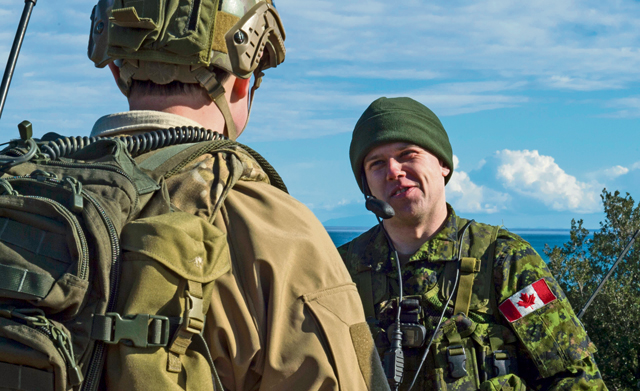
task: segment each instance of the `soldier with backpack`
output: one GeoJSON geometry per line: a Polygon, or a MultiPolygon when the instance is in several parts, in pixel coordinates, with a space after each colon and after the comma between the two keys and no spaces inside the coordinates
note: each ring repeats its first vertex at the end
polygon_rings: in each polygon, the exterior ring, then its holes
{"type": "Polygon", "coordinates": [[[258,153],[234,141],[242,133],[264,70],[281,64],[285,57],[285,31],[272,0],[100,0],[93,10],[88,56],[99,67],[109,66],[120,90],[127,96],[131,111],[104,116],[97,121],[89,138],[49,135],[33,140],[29,122],[21,123],[21,140],[15,140],[0,156],[0,388],[30,391],[95,390],[388,390],[356,289],[326,231],[308,209],[288,195],[279,175],[258,153]]]}

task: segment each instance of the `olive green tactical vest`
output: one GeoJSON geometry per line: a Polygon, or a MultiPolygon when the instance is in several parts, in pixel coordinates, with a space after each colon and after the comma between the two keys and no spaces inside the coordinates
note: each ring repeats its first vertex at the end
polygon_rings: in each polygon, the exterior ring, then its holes
{"type": "MultiPolygon", "coordinates": [[[[105,361],[109,364],[107,384],[118,384],[118,389],[135,390],[222,390],[208,349],[201,335],[215,280],[231,268],[226,234],[199,217],[172,209],[164,179],[203,154],[220,152],[234,142],[222,140],[169,147],[132,159],[121,140],[105,139],[89,145],[68,158],[48,159],[38,157],[3,169],[0,181],[0,380],[0,390],[48,391],[95,390],[99,388],[105,361]]],[[[223,198],[236,182],[229,180],[223,198]]]]}
{"type": "MultiPolygon", "coordinates": [[[[433,259],[421,261],[413,261],[403,266],[403,282],[414,281],[410,284],[404,283],[404,303],[409,299],[418,299],[421,309],[407,312],[403,304],[402,322],[415,322],[426,327],[426,340],[421,347],[403,348],[405,356],[405,371],[400,390],[407,390],[421,361],[425,349],[443,309],[443,304],[450,296],[456,275],[456,269],[460,264],[460,276],[458,288],[449,307],[414,387],[415,390],[478,390],[482,382],[495,377],[517,373],[516,337],[508,328],[496,322],[498,315],[493,274],[493,264],[495,260],[495,244],[499,228],[473,222],[464,238],[459,237],[455,242],[455,249],[449,249],[449,253],[456,254],[446,259],[433,259]],[[462,241],[462,259],[456,263],[457,249],[462,241]],[[479,238],[491,240],[473,240],[479,238]]],[[[377,226],[350,242],[345,258],[359,291],[370,327],[380,354],[389,348],[388,330],[396,316],[398,301],[397,275],[384,237],[377,226]],[[388,252],[378,256],[373,253],[383,250],[388,252]],[[384,262],[374,262],[376,258],[389,260],[384,262]]],[[[456,227],[459,236],[462,227],[456,227]]],[[[460,219],[462,226],[468,221],[460,219]]]]}

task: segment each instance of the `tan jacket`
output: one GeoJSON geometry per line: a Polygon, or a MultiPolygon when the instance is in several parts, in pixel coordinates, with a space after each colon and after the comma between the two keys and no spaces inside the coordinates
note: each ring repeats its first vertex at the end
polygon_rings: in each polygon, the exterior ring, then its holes
{"type": "MultiPolygon", "coordinates": [[[[230,390],[388,390],[364,315],[357,290],[325,229],[305,206],[284,192],[268,184],[267,177],[255,161],[240,153],[242,175],[216,214],[216,203],[229,176],[227,165],[234,163],[224,154],[202,156],[167,181],[172,203],[181,210],[195,214],[211,222],[228,234],[233,269],[216,281],[210,310],[207,316],[205,335],[223,385],[230,390]]],[[[132,112],[100,119],[91,135],[111,132],[120,125],[128,131],[143,130],[148,119],[167,127],[192,124],[181,117],[164,113],[146,112],[139,116],[132,112]]]]}

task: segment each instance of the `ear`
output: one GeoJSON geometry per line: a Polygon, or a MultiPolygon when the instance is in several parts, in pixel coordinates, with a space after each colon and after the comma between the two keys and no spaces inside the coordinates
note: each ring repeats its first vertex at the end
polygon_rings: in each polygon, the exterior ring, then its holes
{"type": "Polygon", "coordinates": [[[233,87],[233,93],[237,98],[238,99],[242,99],[246,97],[248,95],[250,82],[251,82],[251,78],[245,79],[237,78],[236,76],[235,81],[233,87]]]}
{"type": "Polygon", "coordinates": [[[439,160],[439,164],[440,162],[442,176],[445,177],[451,172],[451,169],[449,167],[445,166],[443,161],[441,160],[439,160]]]}
{"type": "Polygon", "coordinates": [[[112,62],[108,64],[108,65],[116,82],[119,80],[120,76],[120,70],[118,66],[117,66],[112,62]]]}

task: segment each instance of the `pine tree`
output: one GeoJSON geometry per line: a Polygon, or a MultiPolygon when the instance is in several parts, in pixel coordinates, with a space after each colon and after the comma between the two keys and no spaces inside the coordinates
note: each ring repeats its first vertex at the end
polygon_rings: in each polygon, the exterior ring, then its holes
{"type": "MultiPolygon", "coordinates": [[[[595,357],[609,390],[640,390],[640,239],[639,237],[604,286],[584,315],[582,321],[590,337],[598,349],[595,357]]],[[[588,230],[584,228],[582,220],[571,222],[570,240],[561,247],[550,248],[546,246],[545,252],[550,258],[549,266],[567,295],[576,313],[582,308],[628,243],[636,230],[640,228],[640,205],[636,206],[634,200],[628,193],[622,197],[618,191],[611,193],[605,189],[601,195],[606,219],[600,223],[600,231],[594,231],[592,237],[588,230]]]]}

